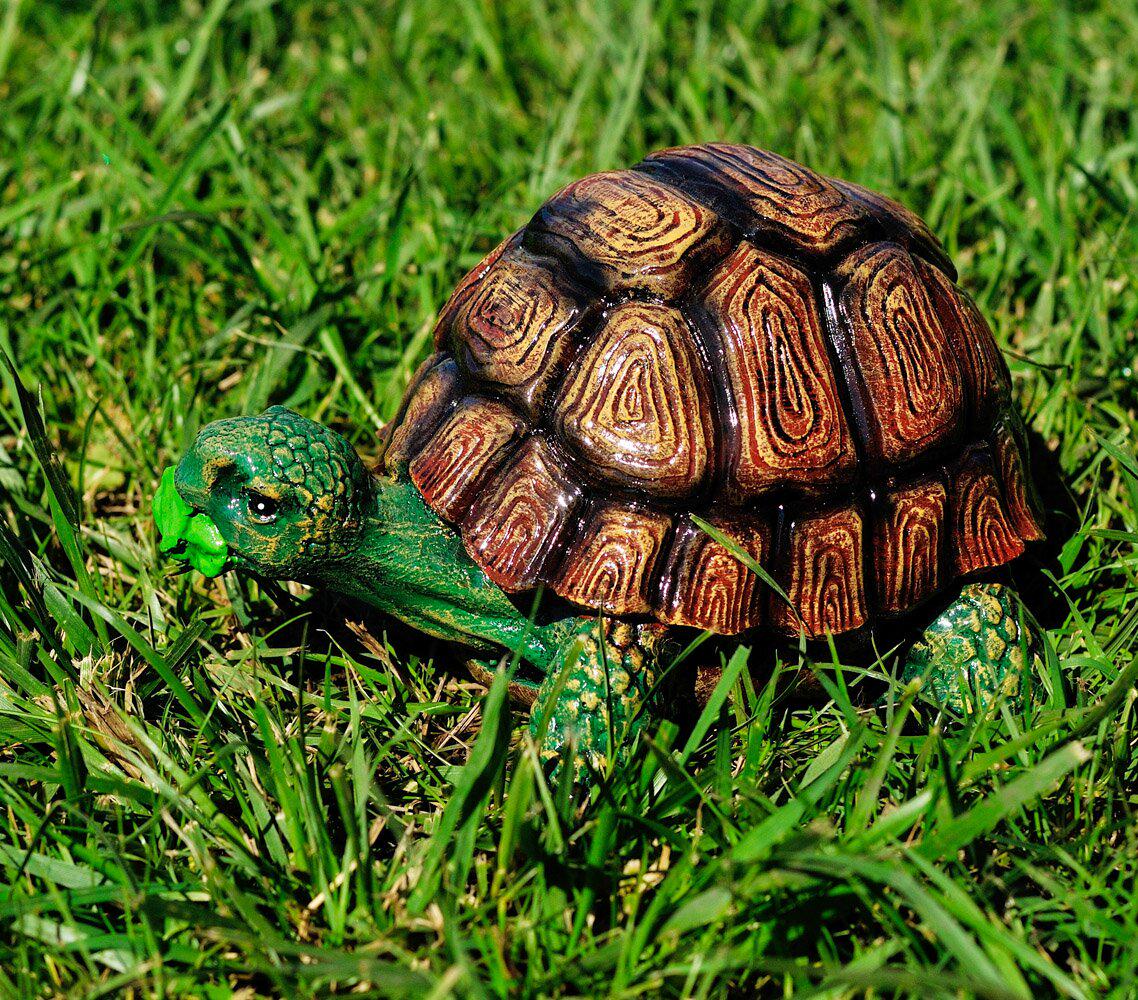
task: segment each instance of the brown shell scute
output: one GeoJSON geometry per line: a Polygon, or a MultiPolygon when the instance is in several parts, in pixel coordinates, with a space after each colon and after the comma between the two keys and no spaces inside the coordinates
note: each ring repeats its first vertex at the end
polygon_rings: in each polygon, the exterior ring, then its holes
{"type": "Polygon", "coordinates": [[[574,264],[591,282],[608,291],[640,289],[671,299],[686,289],[693,274],[723,255],[730,246],[730,232],[715,214],[679,192],[636,172],[624,171],[590,175],[569,185],[543,205],[527,229],[527,244],[574,264]]]}
{"type": "Polygon", "coordinates": [[[972,427],[986,428],[1010,403],[1011,387],[1008,369],[986,322],[971,299],[936,269],[922,262],[917,262],[918,273],[929,291],[965,380],[965,397],[972,427]]]}
{"type": "Polygon", "coordinates": [[[384,451],[384,468],[390,474],[396,474],[406,468],[412,456],[418,453],[422,445],[438,426],[453,400],[459,384],[458,366],[451,357],[435,355],[423,364],[412,379],[405,396],[400,415],[389,425],[392,429],[384,451]]]}
{"type": "Polygon", "coordinates": [[[1005,510],[991,457],[986,446],[971,446],[962,456],[951,473],[953,496],[952,553],[956,574],[964,575],[1009,562],[1024,552],[1023,541],[1013,528],[1005,510]]]}
{"type": "Polygon", "coordinates": [[[788,605],[777,595],[771,594],[772,620],[785,632],[795,634],[801,629],[810,638],[822,637],[828,632],[835,635],[861,628],[869,620],[864,581],[863,556],[864,517],[857,507],[845,507],[791,522],[788,533],[788,569],[785,590],[792,604],[788,605]]]}
{"type": "Polygon", "coordinates": [[[826,177],[777,154],[744,146],[715,143],[663,150],[649,155],[637,168],[674,185],[697,200],[707,204],[760,244],[773,241],[804,253],[827,256],[860,237],[870,228],[917,248],[954,278],[955,273],[939,242],[920,218],[893,200],[854,184],[826,177]]]}
{"type": "Polygon", "coordinates": [[[584,607],[598,609],[614,614],[645,614],[651,610],[650,585],[671,525],[671,519],[660,513],[616,503],[600,503],[590,513],[552,580],[553,589],[557,594],[584,607]]]}
{"type": "Polygon", "coordinates": [[[485,274],[501,257],[508,249],[517,245],[521,238],[520,233],[515,233],[503,240],[473,268],[463,276],[452,292],[440,313],[435,330],[435,344],[437,349],[446,349],[445,336],[449,329],[454,315],[465,305],[485,274]]]}
{"type": "Polygon", "coordinates": [[[661,580],[658,615],[662,621],[732,635],[757,627],[762,623],[765,594],[756,575],[736,553],[741,552],[760,565],[769,558],[771,550],[771,531],[767,522],[753,516],[739,515],[733,518],[712,517],[708,522],[733,544],[728,547],[686,517],[678,526],[661,580]]]}
{"type": "Polygon", "coordinates": [[[714,429],[711,419],[711,393],[682,313],[664,306],[632,301],[614,307],[563,387],[554,410],[554,423],[559,434],[601,480],[659,497],[684,497],[696,492],[708,473],[714,429]]]}
{"type": "Polygon", "coordinates": [[[464,278],[439,316],[435,357],[416,374],[386,447],[385,468],[393,476],[409,475],[430,507],[459,530],[466,549],[491,580],[513,594],[543,586],[582,609],[734,635],[758,627],[815,638],[863,628],[878,616],[901,616],[963,577],[1004,564],[1042,536],[1042,521],[1011,399],[1009,374],[989,329],[924,222],[892,200],[757,149],[717,144],[656,153],[630,170],[591,175],[563,189],[464,278]],[[787,605],[750,567],[756,564],[789,596],[787,605]]]}
{"type": "Polygon", "coordinates": [[[847,278],[838,301],[857,371],[846,373],[851,393],[859,397],[868,419],[869,436],[865,444],[873,457],[889,463],[903,463],[955,439],[963,429],[964,415],[960,374],[949,342],[924,285],[920,282],[911,256],[893,244],[876,244],[857,252],[842,265],[838,272],[847,278]]]}
{"type": "Polygon", "coordinates": [[[557,557],[581,497],[581,491],[565,472],[544,438],[530,438],[498,473],[462,520],[462,532],[465,544],[491,579],[505,590],[513,592],[530,589],[540,584],[547,561],[557,557]]]}
{"type": "Polygon", "coordinates": [[[467,370],[479,378],[498,385],[527,410],[539,405],[549,381],[561,370],[566,353],[571,347],[572,330],[584,315],[583,294],[565,287],[568,283],[555,277],[550,265],[515,247],[503,254],[485,272],[448,318],[451,345],[467,370]]]}
{"type": "Polygon", "coordinates": [[[855,460],[854,446],[828,356],[813,288],[807,275],[787,262],[743,244],[716,270],[701,298],[706,323],[725,366],[738,419],[729,461],[730,486],[743,495],[753,495],[774,487],[839,482],[853,471],[855,460]]]}
{"type": "Polygon", "coordinates": [[[1002,418],[995,428],[993,444],[1006,504],[1010,520],[1017,534],[1025,541],[1039,541],[1044,539],[1042,511],[1031,479],[1018,425],[1018,418],[1014,420],[1010,416],[1002,418]]]}
{"type": "Polygon", "coordinates": [[[895,200],[857,184],[831,178],[831,183],[846,196],[867,205],[880,221],[884,221],[886,229],[894,229],[894,238],[900,238],[934,263],[936,267],[952,279],[956,278],[956,270],[940,243],[923,219],[895,200]]]}
{"type": "Polygon", "coordinates": [[[453,414],[431,438],[409,466],[410,477],[430,507],[449,520],[457,521],[467,509],[488,475],[492,474],[507,454],[509,449],[525,432],[525,424],[510,408],[499,402],[480,398],[470,398],[461,402],[453,414]]]}
{"type": "Polygon", "coordinates": [[[701,198],[759,242],[764,235],[782,239],[799,249],[825,254],[855,234],[870,214],[863,202],[847,197],[825,177],[781,156],[748,147],[712,144],[661,151],[648,156],[641,166],[644,170],[666,177],[695,197],[701,198]]]}
{"type": "Polygon", "coordinates": [[[938,592],[942,584],[941,558],[946,528],[947,492],[943,483],[936,479],[926,479],[899,488],[885,495],[877,512],[874,546],[876,591],[879,613],[896,614],[917,606],[938,592]]]}

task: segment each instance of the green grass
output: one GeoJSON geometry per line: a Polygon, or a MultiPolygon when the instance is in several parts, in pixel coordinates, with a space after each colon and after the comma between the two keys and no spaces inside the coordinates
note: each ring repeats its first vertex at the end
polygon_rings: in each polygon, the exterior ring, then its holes
{"type": "Polygon", "coordinates": [[[5,372],[0,400],[0,996],[747,996],[1133,996],[1138,990],[1138,774],[1134,681],[1138,666],[1138,283],[1138,11],[1132,3],[823,3],[416,0],[374,7],[261,0],[84,4],[0,1],[0,344],[15,360],[27,396],[5,372]],[[366,455],[429,343],[432,318],[459,276],[563,182],[665,145],[711,139],[750,141],[887,192],[927,216],[1010,353],[1018,401],[1073,496],[1035,580],[1052,579],[1048,666],[1057,683],[1042,706],[959,723],[920,712],[896,683],[881,709],[863,707],[858,689],[896,668],[893,656],[855,668],[817,667],[826,695],[814,705],[787,701],[770,678],[799,659],[740,647],[709,709],[692,730],[666,726],[593,797],[546,779],[502,697],[465,681],[452,653],[375,619],[363,639],[332,609],[235,579],[174,575],[158,557],[146,507],[159,475],[207,420],[284,402],[347,432],[366,455]]]}

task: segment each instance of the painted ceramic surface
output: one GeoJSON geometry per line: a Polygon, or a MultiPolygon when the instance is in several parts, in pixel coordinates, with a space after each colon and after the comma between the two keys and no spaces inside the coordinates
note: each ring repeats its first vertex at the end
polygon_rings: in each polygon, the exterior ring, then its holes
{"type": "MultiPolygon", "coordinates": [[[[534,707],[530,725],[552,755],[568,750],[578,770],[602,771],[633,740],[653,696],[662,649],[679,625],[729,635],[760,629],[813,638],[855,632],[882,618],[905,615],[954,584],[1013,560],[1043,534],[1005,366],[989,330],[927,227],[895,202],[760,150],[714,145],[657,152],[633,169],[589,176],[564,188],[462,280],[438,318],[435,354],[420,367],[386,436],[382,467],[372,476],[343,437],[281,407],[208,425],[175,470],[164,475],[153,505],[163,550],[212,576],[232,566],[349,595],[430,635],[466,647],[484,674],[501,654],[530,668],[512,676],[512,691],[534,707]],[[567,601],[533,621],[530,614],[539,587],[567,601]]],[[[936,697],[965,707],[1026,677],[1031,633],[999,583],[969,583],[912,648],[906,670],[926,679],[936,697]]]]}
{"type": "Polygon", "coordinates": [[[464,279],[439,317],[435,353],[412,382],[384,458],[388,473],[409,476],[433,511],[459,529],[467,552],[497,585],[514,594],[542,585],[586,610],[638,616],[731,634],[760,626],[813,637],[855,631],[880,616],[901,616],[964,576],[1003,565],[1042,535],[1003,360],[983,317],[954,282],[955,272],[925,224],[890,199],[750,147],[712,145],[661,151],[630,170],[592,175],[565,187],[464,279]],[[757,561],[789,595],[790,607],[757,582],[737,554],[757,561]],[[725,548],[692,529],[692,516],[712,522],[735,543],[725,548]]]}
{"type": "Polygon", "coordinates": [[[909,652],[902,679],[922,678],[934,700],[955,711],[969,713],[985,709],[1001,698],[1022,701],[1043,693],[1034,686],[1034,668],[1041,654],[1036,629],[1025,618],[1026,613],[1008,587],[998,584],[968,584],[962,588],[959,598],[931,623],[909,652]]]}

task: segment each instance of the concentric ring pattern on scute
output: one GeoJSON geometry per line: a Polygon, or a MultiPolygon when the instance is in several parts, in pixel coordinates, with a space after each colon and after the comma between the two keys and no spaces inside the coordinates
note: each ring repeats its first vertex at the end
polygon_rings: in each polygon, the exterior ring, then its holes
{"type": "Polygon", "coordinates": [[[876,615],[902,615],[960,577],[1008,562],[1042,533],[1005,364],[977,308],[955,284],[951,265],[926,225],[894,201],[750,147],[713,145],[661,151],[632,169],[589,176],[561,190],[461,282],[438,319],[435,354],[416,375],[386,442],[385,469],[411,478],[431,507],[460,531],[467,549],[492,580],[511,593],[545,587],[581,607],[732,634],[759,627],[814,637],[860,629],[876,615]],[[791,601],[780,600],[749,567],[758,564],[778,582],[791,601]]]}

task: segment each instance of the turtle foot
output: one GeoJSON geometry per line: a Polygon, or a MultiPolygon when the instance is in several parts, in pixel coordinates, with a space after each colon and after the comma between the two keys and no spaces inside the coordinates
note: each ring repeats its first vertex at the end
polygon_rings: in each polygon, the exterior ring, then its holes
{"type": "Polygon", "coordinates": [[[1035,678],[1034,666],[1042,653],[1038,627],[1010,587],[1002,583],[969,583],[962,588],[959,597],[935,619],[909,650],[901,677],[907,682],[919,677],[930,700],[965,716],[984,710],[1001,698],[1020,708],[1043,694],[1035,678]]]}
{"type": "Polygon", "coordinates": [[[530,728],[546,759],[570,759],[578,777],[606,772],[628,751],[645,720],[645,703],[651,696],[657,673],[657,659],[663,627],[582,618],[563,646],[539,690],[531,713],[530,728]]]}

